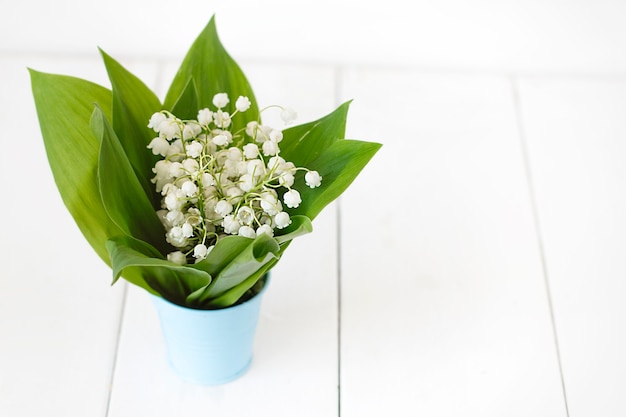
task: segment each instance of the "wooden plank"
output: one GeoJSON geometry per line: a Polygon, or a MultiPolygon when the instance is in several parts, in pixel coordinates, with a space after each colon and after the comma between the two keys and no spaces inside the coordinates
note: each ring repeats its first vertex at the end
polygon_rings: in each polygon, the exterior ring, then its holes
{"type": "MultiPolygon", "coordinates": [[[[337,271],[336,210],[332,205],[314,221],[314,233],[295,240],[273,272],[271,284],[264,296],[252,367],[242,378],[222,386],[212,387],[193,386],[180,380],[167,367],[156,312],[143,291],[131,287],[125,313],[109,417],[134,416],[138,415],[163,416],[206,413],[222,416],[260,415],[275,416],[329,416],[337,414],[337,271]]],[[[332,110],[334,94],[333,71],[328,69],[308,69],[296,66],[286,66],[279,69],[275,66],[250,65],[244,66],[262,106],[274,103],[294,106],[301,111],[303,121],[332,110]]]]}
{"type": "Polygon", "coordinates": [[[0,174],[4,179],[4,191],[0,208],[0,218],[4,219],[0,242],[0,366],[0,416],[20,416],[56,415],[72,417],[101,416],[105,413],[124,285],[110,287],[111,272],[95,254],[81,234],[63,205],[53,180],[47,161],[31,93],[27,66],[46,72],[70,72],[100,81],[102,74],[98,58],[95,53],[93,59],[48,59],[27,55],[0,59],[0,77],[3,93],[0,98],[0,123],[4,126],[5,148],[0,154],[0,174]]]}
{"type": "Polygon", "coordinates": [[[404,416],[426,415],[431,416],[565,416],[565,409],[546,293],[516,122],[511,85],[504,77],[357,70],[346,71],[341,97],[355,99],[348,128],[351,137],[384,142],[384,147],[341,200],[341,415],[345,417],[385,415],[404,416]]]}
{"type": "Polygon", "coordinates": [[[626,80],[622,78],[522,78],[518,84],[543,240],[569,407],[571,416],[626,415],[623,393],[626,389],[626,313],[623,297],[626,293],[626,189],[623,182],[626,177],[626,80]]]}
{"type": "Polygon", "coordinates": [[[94,45],[124,51],[127,56],[144,55],[181,57],[212,15],[216,13],[220,34],[229,51],[261,60],[340,63],[357,63],[371,65],[410,65],[428,68],[456,68],[540,71],[613,71],[626,69],[626,37],[622,17],[626,12],[626,3],[610,0],[565,2],[557,0],[500,2],[491,0],[466,1],[458,0],[407,2],[403,0],[388,0],[384,3],[326,0],[305,3],[299,8],[289,7],[282,1],[261,2],[250,0],[213,3],[194,1],[173,11],[168,10],[169,3],[159,2],[113,0],[95,13],[78,0],[65,0],[63,10],[73,10],[65,14],[53,3],[42,3],[33,8],[30,2],[13,3],[6,9],[5,24],[0,27],[1,51],[91,52],[94,45]],[[164,14],[184,13],[184,20],[170,19],[176,30],[158,30],[164,14]]]}

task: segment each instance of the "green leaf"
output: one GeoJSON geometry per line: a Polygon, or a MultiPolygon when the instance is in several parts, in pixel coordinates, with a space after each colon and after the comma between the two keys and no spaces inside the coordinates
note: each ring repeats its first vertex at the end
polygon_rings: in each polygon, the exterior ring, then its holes
{"type": "Polygon", "coordinates": [[[276,258],[271,260],[249,277],[238,285],[233,287],[221,295],[211,300],[210,303],[211,308],[224,308],[235,304],[249,291],[256,285],[259,281],[275,264],[279,260],[276,258]]]}
{"type": "MultiPolygon", "coordinates": [[[[289,246],[296,234],[302,232],[307,233],[311,231],[311,224],[305,216],[293,216],[294,224],[299,223],[295,230],[289,233],[289,239],[281,240],[279,253],[255,273],[238,285],[233,287],[221,295],[209,301],[214,308],[223,308],[235,304],[258,284],[260,279],[274,267],[282,257],[282,255],[289,246]]],[[[281,237],[288,237],[284,235],[277,238],[278,241],[281,237]]]]}
{"type": "MultiPolygon", "coordinates": [[[[302,187],[299,192],[303,202],[296,209],[291,210],[295,214],[302,214],[313,219],[329,204],[343,193],[382,146],[378,143],[343,139],[334,143],[306,167],[312,170],[318,171],[322,177],[322,185],[317,188],[302,187]]],[[[304,182],[304,178],[300,178],[295,181],[304,182]]]]}
{"type": "Polygon", "coordinates": [[[305,167],[309,168],[310,162],[316,159],[327,148],[337,141],[344,138],[346,126],[346,120],[350,102],[346,102],[340,106],[334,111],[328,115],[316,121],[292,127],[283,131],[283,139],[280,145],[280,155],[285,159],[292,162],[297,166],[305,167]]]}
{"type": "MultiPolygon", "coordinates": [[[[382,145],[377,143],[351,140],[338,140],[320,154],[317,159],[308,164],[307,168],[318,171],[323,178],[321,186],[317,188],[301,187],[299,191],[303,201],[298,208],[292,210],[292,214],[301,214],[313,219],[329,204],[342,194],[355,179],[382,145]]],[[[305,180],[299,177],[295,180],[301,183],[305,180]]]]}
{"type": "Polygon", "coordinates": [[[313,229],[311,221],[308,217],[301,215],[295,215],[291,217],[292,224],[284,230],[283,234],[279,235],[275,237],[276,241],[280,244],[292,240],[297,237],[309,233],[311,233],[313,229]]]}
{"type": "Polygon", "coordinates": [[[227,236],[220,239],[205,259],[191,266],[191,267],[205,271],[211,275],[215,276],[236,258],[239,253],[244,251],[254,240],[240,236],[227,236]]]}
{"type": "MultiPolygon", "coordinates": [[[[221,239],[205,260],[193,266],[201,264],[211,265],[214,259],[223,266],[218,273],[213,275],[214,279],[210,286],[201,294],[193,295],[200,302],[215,307],[221,307],[210,300],[213,298],[218,297],[238,286],[254,276],[260,278],[271,260],[276,260],[281,249],[275,239],[265,234],[262,234],[255,239],[233,236],[237,240],[227,238],[221,239]],[[219,245],[226,240],[226,244],[218,249],[227,256],[223,257],[218,254],[211,256],[217,250],[219,245]],[[245,247],[241,248],[242,243],[241,239],[247,239],[245,247]],[[223,262],[228,259],[228,263],[223,262]]],[[[254,285],[253,281],[250,286],[254,285]]]]}
{"type": "Polygon", "coordinates": [[[113,266],[114,282],[122,275],[131,282],[176,304],[191,307],[199,307],[192,305],[186,305],[187,296],[200,288],[204,288],[211,283],[211,276],[206,272],[186,266],[180,266],[163,259],[156,249],[148,244],[127,236],[113,238],[106,242],[106,246],[109,251],[113,266]]]}
{"type": "Polygon", "coordinates": [[[156,95],[138,78],[102,50],[100,50],[112,87],[112,125],[143,189],[145,194],[149,196],[154,207],[158,207],[160,198],[150,180],[152,175],[152,169],[159,158],[147,149],[147,146],[156,134],[146,127],[152,114],[162,109],[162,105],[156,95]]]}
{"type": "Polygon", "coordinates": [[[239,66],[228,54],[219,40],[214,16],[194,42],[184,59],[167,93],[164,105],[165,109],[173,109],[175,105],[181,109],[193,107],[181,102],[181,97],[188,97],[182,93],[188,88],[189,80],[194,79],[197,90],[197,108],[192,112],[175,115],[183,119],[191,119],[196,117],[198,110],[207,107],[213,107],[212,102],[213,96],[218,93],[228,93],[230,98],[230,104],[224,109],[231,114],[235,111],[235,103],[238,96],[247,96],[252,104],[250,109],[234,118],[232,131],[236,132],[245,127],[248,122],[258,120],[259,115],[258,108],[251,86],[239,66]]]}
{"type": "Polygon", "coordinates": [[[112,105],[111,92],[105,88],[84,80],[68,76],[42,73],[31,69],[30,73],[33,93],[41,130],[49,162],[57,187],[68,210],[86,239],[100,257],[110,266],[110,260],[105,245],[106,239],[122,233],[118,226],[110,219],[102,203],[99,191],[97,176],[97,164],[100,145],[99,140],[91,132],[89,122],[95,102],[109,118],[112,105]]]}
{"type": "Polygon", "coordinates": [[[194,82],[193,78],[190,78],[187,83],[181,94],[171,108],[170,112],[178,117],[184,117],[178,115],[193,115],[184,118],[191,118],[195,119],[200,109],[198,106],[198,99],[196,83],[194,82]]]}
{"type": "MultiPolygon", "coordinates": [[[[281,156],[287,160],[311,170],[316,170],[323,177],[322,184],[319,188],[311,189],[307,187],[302,187],[297,190],[301,193],[302,203],[299,207],[289,211],[293,215],[305,215],[312,220],[329,204],[344,192],[381,146],[377,143],[349,140],[344,139],[346,124],[346,120],[350,102],[346,102],[328,115],[316,121],[287,129],[283,133],[283,140],[281,144],[281,156]]],[[[304,183],[304,173],[299,173],[296,179],[296,183],[304,183]]]]}
{"type": "Polygon", "coordinates": [[[91,123],[92,130],[101,140],[98,170],[99,189],[103,204],[109,216],[125,234],[141,240],[149,242],[163,251],[167,250],[164,235],[165,231],[141,185],[135,174],[131,164],[125,153],[114,131],[100,109],[96,107],[93,112],[91,123]]]}

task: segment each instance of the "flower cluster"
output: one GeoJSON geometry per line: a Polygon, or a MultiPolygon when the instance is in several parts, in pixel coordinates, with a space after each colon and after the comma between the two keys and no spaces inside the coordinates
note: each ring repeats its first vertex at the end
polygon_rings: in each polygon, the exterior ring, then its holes
{"type": "MultiPolygon", "coordinates": [[[[204,259],[222,236],[237,235],[252,238],[264,233],[274,237],[274,229],[283,229],[291,224],[290,216],[283,208],[283,203],[289,208],[297,208],[301,202],[300,193],[293,187],[297,170],[305,171],[305,183],[312,188],[320,186],[322,178],[318,173],[284,160],[279,154],[283,131],[252,121],[242,131],[231,132],[232,118],[250,108],[250,99],[241,95],[235,102],[235,111],[231,114],[224,110],[229,102],[228,94],[220,93],[213,97],[214,110],[206,108],[199,110],[196,120],[182,120],[167,111],[156,112],[150,119],[148,126],[158,134],[147,147],[155,154],[162,156],[153,169],[155,175],[152,180],[162,197],[162,210],[156,211],[165,228],[167,242],[178,249],[167,256],[168,260],[181,265],[204,259]]],[[[296,116],[291,109],[282,109],[281,119],[289,124],[296,116]]]]}

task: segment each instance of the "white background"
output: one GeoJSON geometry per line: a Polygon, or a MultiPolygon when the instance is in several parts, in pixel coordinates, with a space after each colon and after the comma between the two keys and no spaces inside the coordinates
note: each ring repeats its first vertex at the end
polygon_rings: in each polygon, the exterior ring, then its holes
{"type": "Polygon", "coordinates": [[[626,187],[626,3],[617,0],[471,1],[201,1],[62,1],[25,1],[3,4],[0,31],[0,124],[2,128],[0,220],[0,416],[167,416],[171,415],[364,416],[626,416],[626,306],[626,187]],[[110,288],[110,272],[92,252],[62,204],[49,171],[34,108],[27,68],[72,75],[109,85],[97,51],[98,45],[154,88],[161,98],[187,49],[214,13],[222,41],[248,76],[262,105],[277,103],[297,108],[302,123],[320,117],[351,98],[348,137],[381,142],[384,146],[349,190],[316,220],[314,233],[295,242],[280,263],[264,300],[253,366],[242,379],[220,387],[197,387],[180,382],[167,368],[155,313],[144,293],[121,282],[110,288]]]}

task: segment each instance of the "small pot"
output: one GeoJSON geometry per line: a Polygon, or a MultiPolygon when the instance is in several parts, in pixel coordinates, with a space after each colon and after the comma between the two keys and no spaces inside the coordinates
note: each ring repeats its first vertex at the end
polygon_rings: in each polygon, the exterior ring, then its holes
{"type": "Polygon", "coordinates": [[[151,296],[159,317],[169,363],[174,372],[186,381],[203,385],[217,385],[231,381],[243,375],[251,365],[253,353],[253,346],[260,309],[262,295],[269,282],[266,282],[262,290],[247,301],[227,308],[212,310],[199,310],[179,306],[157,296],[151,296]]]}

